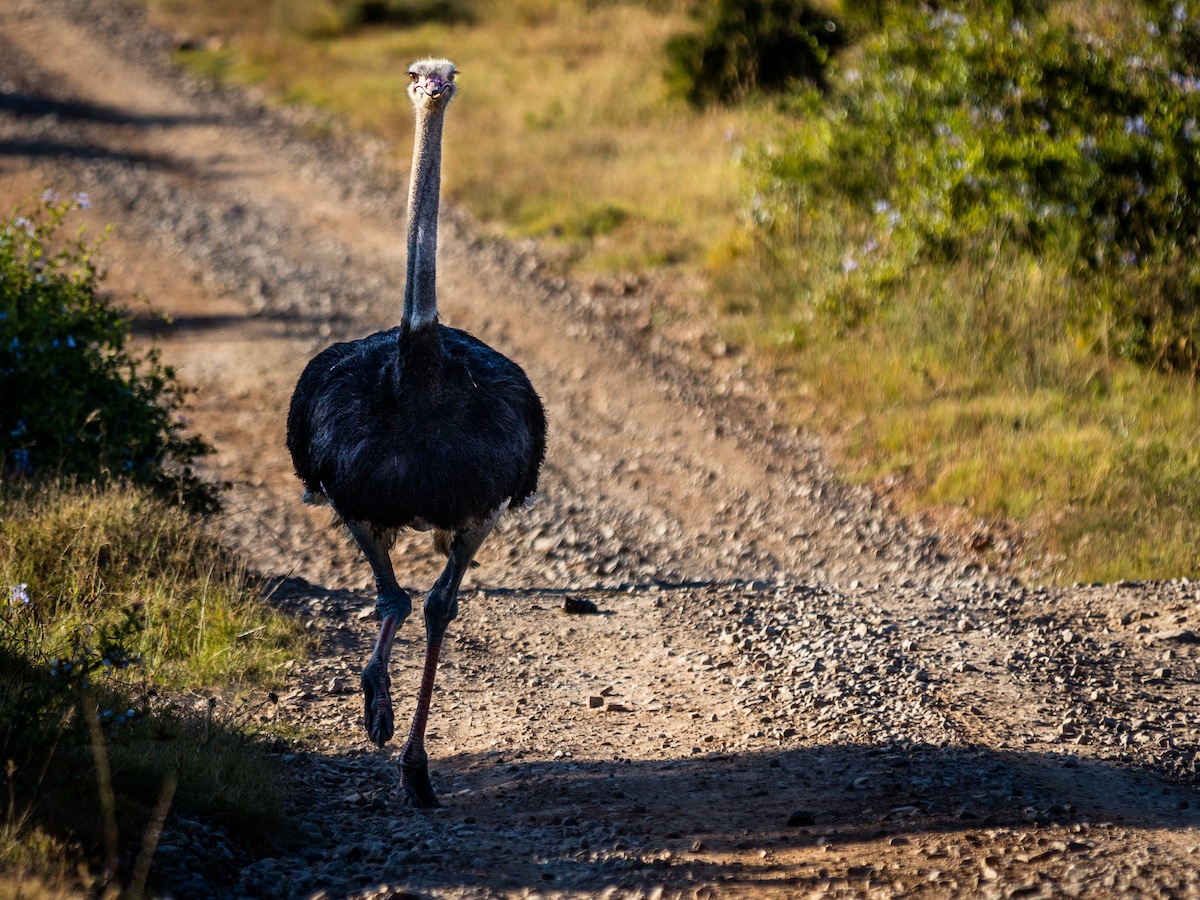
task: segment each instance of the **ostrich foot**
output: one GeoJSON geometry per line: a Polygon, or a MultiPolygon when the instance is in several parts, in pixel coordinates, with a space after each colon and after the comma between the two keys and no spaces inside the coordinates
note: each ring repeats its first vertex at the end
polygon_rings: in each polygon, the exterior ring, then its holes
{"type": "Polygon", "coordinates": [[[436,808],[441,806],[435,795],[429,774],[427,757],[424,752],[416,752],[406,749],[402,755],[399,764],[400,783],[402,802],[407,806],[417,808],[436,808]]]}
{"type": "Polygon", "coordinates": [[[385,663],[377,658],[372,658],[362,673],[361,680],[364,697],[364,722],[370,739],[377,745],[381,747],[394,735],[394,718],[390,694],[390,677],[387,672],[385,663]]]}

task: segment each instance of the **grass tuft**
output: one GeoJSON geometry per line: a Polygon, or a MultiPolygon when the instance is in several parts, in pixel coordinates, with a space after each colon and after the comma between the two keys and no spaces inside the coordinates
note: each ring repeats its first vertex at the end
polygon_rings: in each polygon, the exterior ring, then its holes
{"type": "Polygon", "coordinates": [[[0,825],[0,864],[46,885],[89,891],[144,880],[151,853],[141,848],[148,827],[164,814],[163,788],[174,785],[170,811],[203,817],[248,847],[269,848],[281,833],[284,793],[282,774],[267,749],[272,739],[261,730],[270,712],[270,699],[250,703],[250,687],[261,691],[279,682],[287,662],[307,650],[300,627],[266,607],[244,569],[196,519],[139,487],[115,484],[107,488],[0,487],[0,669],[0,757],[7,765],[8,806],[0,825]],[[176,699],[183,688],[204,690],[215,699],[197,709],[176,699]]]}
{"type": "MultiPolygon", "coordinates": [[[[175,686],[210,685],[231,680],[269,680],[291,656],[295,632],[288,621],[270,612],[253,591],[243,566],[186,512],[133,487],[123,484],[110,490],[42,488],[8,489],[0,522],[0,583],[25,586],[27,621],[22,624],[41,649],[63,659],[78,650],[78,635],[91,628],[96,653],[105,648],[106,639],[159,683],[175,686]]],[[[120,665],[121,659],[108,659],[109,665],[120,665]]]]}

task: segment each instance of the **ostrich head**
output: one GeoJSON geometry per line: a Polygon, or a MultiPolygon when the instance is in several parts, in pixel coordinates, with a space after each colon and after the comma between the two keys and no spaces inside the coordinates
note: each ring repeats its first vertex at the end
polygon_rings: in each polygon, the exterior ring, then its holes
{"type": "Polygon", "coordinates": [[[457,91],[454,83],[457,72],[453,63],[446,59],[428,58],[413,63],[408,70],[409,85],[407,91],[410,98],[417,109],[432,109],[438,106],[445,107],[457,91]]]}

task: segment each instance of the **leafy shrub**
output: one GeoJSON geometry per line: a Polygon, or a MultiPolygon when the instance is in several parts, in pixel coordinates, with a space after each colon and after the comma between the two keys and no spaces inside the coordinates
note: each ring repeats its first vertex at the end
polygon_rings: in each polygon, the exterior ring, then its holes
{"type": "Polygon", "coordinates": [[[705,0],[692,11],[699,24],[698,31],[673,37],[665,48],[669,60],[668,79],[675,91],[697,106],[738,101],[753,91],[780,91],[797,79],[823,85],[825,66],[830,56],[846,44],[845,30],[837,19],[813,8],[806,0],[705,0]]]}
{"type": "Polygon", "coordinates": [[[893,22],[896,14],[902,12],[906,14],[929,9],[962,14],[985,12],[1006,18],[1027,19],[1031,17],[1044,15],[1055,0],[937,0],[933,3],[928,0],[843,0],[841,7],[849,25],[854,33],[863,35],[880,30],[893,22]]]}
{"type": "Polygon", "coordinates": [[[473,16],[469,0],[355,0],[347,5],[347,20],[354,24],[385,24],[408,27],[426,22],[463,23],[471,21],[473,16]]]}
{"type": "Polygon", "coordinates": [[[867,304],[846,310],[845,322],[859,321],[886,298],[886,286],[916,260],[943,264],[1002,245],[1019,247],[1039,258],[1063,260],[1088,302],[1063,301],[1062,326],[1103,331],[1107,345],[1133,360],[1195,370],[1200,364],[1200,176],[1200,88],[1194,52],[1200,27],[1193,10],[1180,2],[1157,18],[1135,17],[1135,26],[1106,41],[1045,17],[1017,19],[986,12],[909,11],[895,13],[883,30],[865,42],[856,66],[838,73],[829,103],[798,99],[797,106],[823,118],[823,141],[814,143],[811,133],[763,156],[757,219],[780,237],[834,197],[871,212],[875,232],[854,245],[843,262],[867,304]]]}
{"type": "Polygon", "coordinates": [[[61,243],[57,235],[68,213],[86,202],[86,196],[63,202],[48,191],[35,210],[14,216],[0,227],[0,471],[5,479],[62,477],[103,482],[118,477],[147,485],[197,511],[212,511],[219,507],[216,486],[202,480],[192,468],[196,460],[212,450],[200,437],[186,436],[177,412],[184,406],[184,392],[170,367],[162,365],[154,350],[140,356],[126,349],[131,320],[98,295],[96,266],[82,235],[61,243]]]}

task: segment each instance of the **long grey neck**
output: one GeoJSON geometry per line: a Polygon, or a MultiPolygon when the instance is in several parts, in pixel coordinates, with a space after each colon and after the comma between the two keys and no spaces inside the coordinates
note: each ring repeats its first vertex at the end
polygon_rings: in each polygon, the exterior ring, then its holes
{"type": "Polygon", "coordinates": [[[413,160],[410,176],[407,234],[407,273],[402,321],[410,330],[436,323],[438,318],[436,290],[436,261],[440,182],[441,143],[445,108],[441,107],[434,111],[418,110],[417,114],[413,160]]]}

